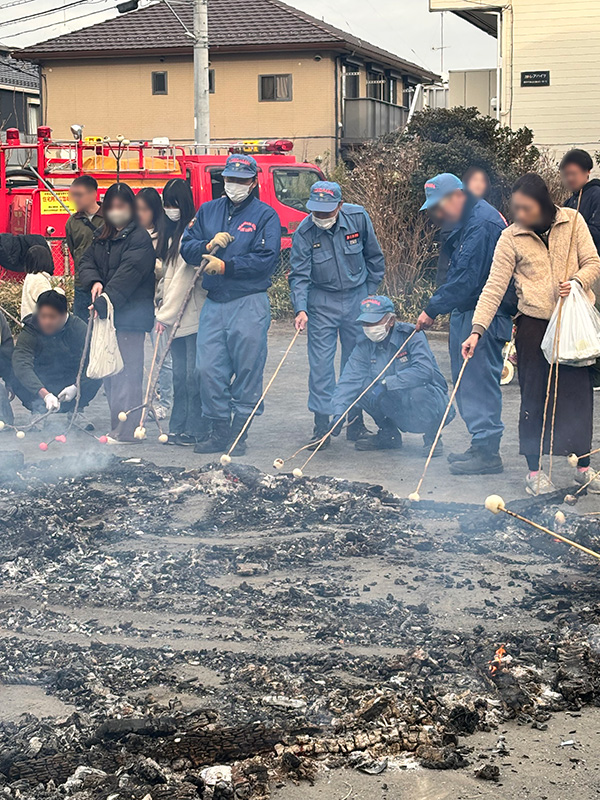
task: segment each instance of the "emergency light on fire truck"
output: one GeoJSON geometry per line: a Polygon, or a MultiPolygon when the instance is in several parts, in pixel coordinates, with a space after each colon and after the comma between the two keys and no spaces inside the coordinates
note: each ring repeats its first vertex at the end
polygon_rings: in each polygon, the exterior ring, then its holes
{"type": "Polygon", "coordinates": [[[293,148],[293,143],[291,140],[279,139],[266,139],[262,140],[244,140],[233,143],[229,148],[229,153],[260,154],[273,154],[290,152],[293,148]]]}

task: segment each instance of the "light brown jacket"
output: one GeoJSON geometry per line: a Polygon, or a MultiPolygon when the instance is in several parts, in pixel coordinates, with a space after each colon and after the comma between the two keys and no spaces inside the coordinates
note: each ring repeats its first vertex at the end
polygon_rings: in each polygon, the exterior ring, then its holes
{"type": "Polygon", "coordinates": [[[576,277],[593,302],[594,298],[591,288],[600,277],[600,259],[585,220],[577,211],[567,208],[557,208],[556,218],[550,230],[548,248],[534,232],[514,223],[503,231],[497,243],[489,276],[481,294],[473,316],[473,328],[480,327],[486,330],[493,319],[513,277],[518,299],[518,309],[520,313],[539,319],[550,319],[559,297],[559,283],[576,277]],[[574,225],[574,236],[568,264],[569,244],[574,225]]]}

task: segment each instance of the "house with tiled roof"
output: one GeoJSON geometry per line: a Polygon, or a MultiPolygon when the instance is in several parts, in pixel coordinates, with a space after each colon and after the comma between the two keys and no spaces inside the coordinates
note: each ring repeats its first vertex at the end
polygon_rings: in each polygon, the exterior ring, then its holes
{"type": "MultiPolygon", "coordinates": [[[[403,126],[416,85],[437,82],[436,74],[277,0],[209,0],[210,114],[211,143],[245,139],[286,138],[294,140],[296,154],[301,157],[338,156],[342,149],[403,126]]],[[[183,0],[173,4],[162,1],[100,23],[23,49],[17,56],[40,64],[44,85],[43,118],[58,139],[68,137],[71,123],[84,124],[84,136],[124,135],[131,139],[167,136],[172,140],[191,141],[193,136],[193,1],[183,0]]]]}
{"type": "Polygon", "coordinates": [[[35,65],[28,61],[17,60],[5,54],[7,50],[0,45],[0,140],[7,128],[18,128],[22,134],[35,134],[39,120],[40,103],[39,92],[39,70],[35,65]]]}

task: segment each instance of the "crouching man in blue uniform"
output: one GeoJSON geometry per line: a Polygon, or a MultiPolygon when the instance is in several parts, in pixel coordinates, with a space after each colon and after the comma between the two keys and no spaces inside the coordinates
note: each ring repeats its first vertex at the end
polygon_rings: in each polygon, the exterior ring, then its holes
{"type": "MultiPolygon", "coordinates": [[[[384,275],[384,258],[368,214],[362,206],[342,202],[341,188],[337,183],[322,181],[313,184],[307,206],[310,216],[303,220],[293,237],[291,256],[291,269],[289,277],[296,329],[307,328],[309,368],[309,409],[314,415],[313,448],[329,429],[332,410],[331,402],[336,382],[335,361],[338,337],[341,342],[341,371],[362,332],[357,319],[361,300],[376,291],[384,275]]],[[[367,433],[362,420],[362,412],[358,410],[348,431],[348,438],[355,441],[367,433]]]]}
{"type": "MultiPolygon", "coordinates": [[[[460,179],[450,173],[441,173],[425,183],[426,200],[420,210],[428,210],[440,224],[453,226],[442,250],[448,259],[448,269],[445,283],[438,287],[417,321],[417,330],[430,328],[437,316],[450,313],[449,347],[453,381],[457,379],[462,363],[462,342],[470,335],[474,309],[488,277],[496,244],[507,223],[501,214],[483,199],[478,199],[465,190],[460,179]]],[[[483,348],[472,357],[456,394],[458,408],[471,436],[471,446],[463,453],[451,453],[448,457],[452,474],[476,475],[500,473],[503,469],[499,448],[504,428],[501,417],[502,397],[500,382],[504,362],[502,351],[505,343],[511,339],[512,321],[508,308],[509,304],[508,295],[481,342],[483,348]]]]}
{"type": "MultiPolygon", "coordinates": [[[[334,422],[340,422],[333,432],[337,436],[341,430],[342,416],[347,408],[379,374],[397,352],[394,362],[359,402],[360,407],[373,417],[379,429],[377,433],[360,438],[355,444],[356,449],[364,451],[398,449],[402,447],[402,432],[423,434],[424,452],[428,454],[449,401],[447,384],[438,366],[424,333],[419,332],[397,353],[414,329],[412,325],[397,321],[392,301],[386,296],[372,296],[362,300],[358,320],[364,331],[346,365],[333,395],[334,422]]],[[[434,452],[436,456],[441,454],[443,447],[441,437],[434,452]]],[[[454,418],[454,409],[450,410],[446,424],[454,418]]]]}
{"type": "MultiPolygon", "coordinates": [[[[252,193],[257,184],[258,167],[254,158],[243,154],[229,156],[223,174],[226,196],[201,205],[193,224],[182,236],[181,254],[187,263],[200,264],[203,258],[209,262],[202,283],[208,294],[201,312],[198,331],[196,364],[199,372],[203,415],[210,420],[212,433],[209,438],[195,445],[195,453],[224,452],[239,433],[262,393],[263,373],[267,355],[267,335],[270,324],[270,305],[267,292],[280,255],[281,228],[278,216],[272,208],[254,197],[252,193]],[[211,253],[215,246],[219,247],[218,255],[211,253]]],[[[242,455],[246,449],[246,432],[231,455],[242,455]]]]}

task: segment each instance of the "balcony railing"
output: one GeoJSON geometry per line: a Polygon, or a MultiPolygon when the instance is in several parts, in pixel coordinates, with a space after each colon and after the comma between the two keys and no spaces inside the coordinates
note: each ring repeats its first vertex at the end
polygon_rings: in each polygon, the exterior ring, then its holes
{"type": "Polygon", "coordinates": [[[346,98],[344,108],[343,131],[342,141],[347,144],[358,143],[387,134],[404,127],[408,114],[408,109],[391,103],[370,98],[346,98]]]}

